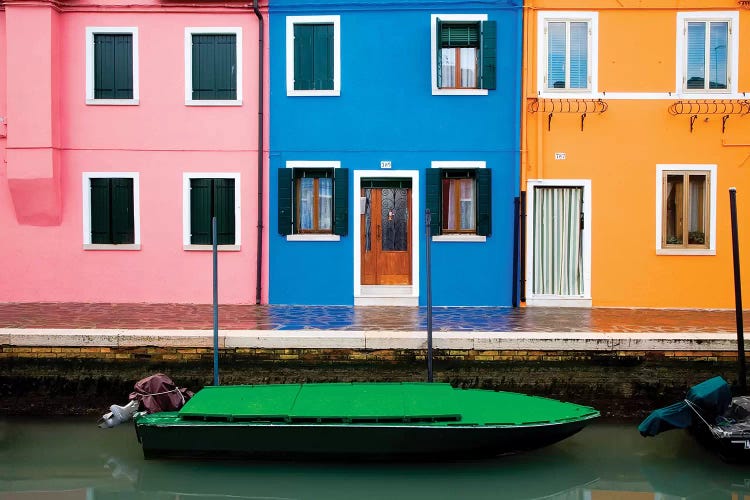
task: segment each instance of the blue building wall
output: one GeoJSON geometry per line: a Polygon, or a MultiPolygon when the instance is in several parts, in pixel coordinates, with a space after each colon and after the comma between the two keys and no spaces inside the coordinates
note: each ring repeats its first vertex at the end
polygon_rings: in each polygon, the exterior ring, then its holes
{"type": "Polygon", "coordinates": [[[514,199],[519,194],[520,95],[522,39],[522,0],[429,2],[376,0],[362,3],[275,0],[270,3],[271,142],[270,171],[270,304],[354,304],[354,281],[354,218],[359,216],[358,206],[354,206],[354,170],[370,170],[377,177],[383,159],[392,162],[391,171],[419,170],[419,195],[417,215],[412,222],[419,224],[419,304],[426,303],[425,244],[425,172],[433,161],[484,161],[492,171],[492,234],[483,242],[432,242],[432,292],[434,305],[512,305],[514,248],[514,199]],[[337,241],[289,241],[277,232],[278,202],[277,170],[293,161],[338,160],[349,172],[349,211],[348,234],[337,241]],[[484,95],[432,95],[431,74],[431,14],[475,14],[480,13],[497,22],[498,41],[497,88],[484,95]],[[341,45],[341,90],[339,96],[286,96],[286,16],[340,15],[341,45]]]}

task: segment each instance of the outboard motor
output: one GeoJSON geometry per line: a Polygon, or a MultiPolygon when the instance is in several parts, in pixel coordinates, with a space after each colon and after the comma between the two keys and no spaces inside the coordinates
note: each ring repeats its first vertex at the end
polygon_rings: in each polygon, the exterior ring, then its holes
{"type": "Polygon", "coordinates": [[[110,428],[130,420],[138,410],[139,402],[134,399],[124,406],[114,405],[110,405],[110,411],[102,416],[97,423],[100,428],[110,428]]]}

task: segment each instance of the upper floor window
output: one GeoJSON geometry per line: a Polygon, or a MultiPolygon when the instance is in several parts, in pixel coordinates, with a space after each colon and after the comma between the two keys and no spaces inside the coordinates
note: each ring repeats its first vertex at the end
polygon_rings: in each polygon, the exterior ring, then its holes
{"type": "Polygon", "coordinates": [[[138,29],[133,27],[86,27],[86,104],[112,104],[119,105],[138,104],[138,29]]]}
{"type": "Polygon", "coordinates": [[[666,254],[671,253],[685,254],[696,253],[715,253],[715,243],[714,229],[715,223],[716,198],[715,177],[717,168],[713,165],[658,165],[657,170],[657,226],[659,233],[657,237],[657,252],[666,254]]]}
{"type": "Polygon", "coordinates": [[[287,16],[287,95],[339,95],[340,91],[340,16],[287,16]]]}
{"type": "Polygon", "coordinates": [[[497,45],[497,21],[488,21],[486,15],[466,15],[440,14],[432,16],[433,65],[432,70],[433,94],[474,94],[487,95],[486,89],[496,89],[497,45]]]}
{"type": "Polygon", "coordinates": [[[597,14],[586,12],[539,12],[540,32],[539,36],[540,58],[539,56],[540,93],[591,93],[596,91],[597,37],[597,14]]]}
{"type": "Polygon", "coordinates": [[[240,105],[242,101],[242,33],[241,28],[185,28],[185,45],[186,105],[240,105]]]}
{"type": "Polygon", "coordinates": [[[83,173],[83,236],[85,249],[140,249],[140,230],[138,173],[83,173]]]}
{"type": "Polygon", "coordinates": [[[737,12],[724,13],[703,12],[699,13],[678,13],[678,65],[681,91],[688,93],[723,93],[736,92],[737,87],[733,80],[736,80],[737,64],[737,38],[734,34],[738,20],[737,12]]]}

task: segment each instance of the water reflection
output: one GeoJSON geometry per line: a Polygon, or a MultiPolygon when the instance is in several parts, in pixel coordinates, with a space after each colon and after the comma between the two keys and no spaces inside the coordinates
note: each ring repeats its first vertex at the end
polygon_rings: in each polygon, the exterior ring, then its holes
{"type": "Polygon", "coordinates": [[[726,465],[679,430],[650,440],[640,437],[634,425],[595,424],[562,443],[536,452],[487,460],[450,463],[276,463],[272,462],[144,460],[131,425],[102,430],[89,420],[72,419],[60,421],[30,421],[12,420],[0,423],[0,500],[33,498],[138,499],[152,498],[163,499],[192,498],[387,499],[512,498],[589,499],[732,499],[750,495],[750,469],[744,466],[726,465]]]}

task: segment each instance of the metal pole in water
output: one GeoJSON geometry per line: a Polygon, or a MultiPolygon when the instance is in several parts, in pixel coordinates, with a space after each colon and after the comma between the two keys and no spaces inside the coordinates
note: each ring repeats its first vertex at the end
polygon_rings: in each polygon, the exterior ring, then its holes
{"type": "Polygon", "coordinates": [[[218,336],[218,281],[217,277],[218,273],[217,268],[217,257],[218,253],[217,242],[217,221],[216,217],[212,217],[212,238],[213,248],[212,252],[213,256],[213,327],[214,331],[213,336],[213,352],[214,356],[213,375],[213,386],[219,386],[219,372],[218,363],[219,359],[218,336]]]}
{"type": "Polygon", "coordinates": [[[432,306],[431,283],[431,214],[429,209],[426,209],[425,215],[426,233],[426,277],[427,299],[427,342],[428,350],[427,355],[428,377],[428,382],[433,382],[433,372],[432,363],[433,359],[432,348],[432,306]]]}
{"type": "Polygon", "coordinates": [[[739,369],[739,388],[742,395],[747,394],[745,357],[744,345],[743,314],[741,293],[739,244],[737,220],[736,188],[732,187],[729,190],[732,237],[734,277],[736,321],[739,369]]]}

